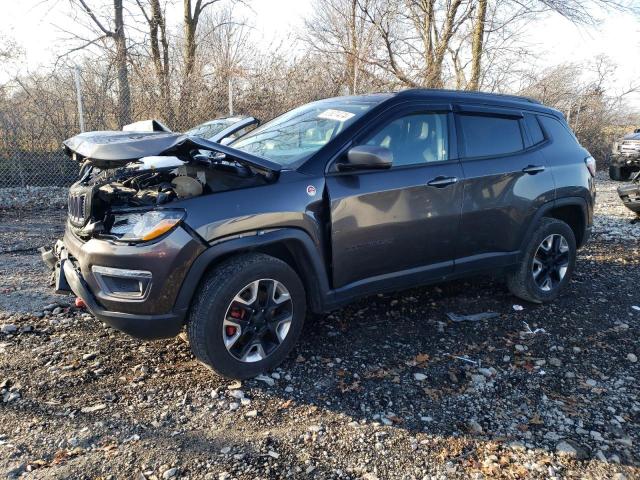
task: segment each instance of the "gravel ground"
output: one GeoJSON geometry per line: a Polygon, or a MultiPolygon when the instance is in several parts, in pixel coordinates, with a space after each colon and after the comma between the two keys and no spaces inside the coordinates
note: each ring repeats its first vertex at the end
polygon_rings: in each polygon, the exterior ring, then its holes
{"type": "Polygon", "coordinates": [[[59,236],[64,214],[60,209],[33,211],[0,210],[0,472],[7,477],[46,478],[158,479],[393,478],[640,478],[640,370],[638,366],[640,322],[640,226],[629,223],[634,217],[619,204],[613,183],[600,176],[595,234],[591,243],[580,252],[577,273],[567,293],[554,303],[542,306],[524,304],[508,294],[502,281],[485,277],[367,299],[319,319],[308,320],[300,346],[278,371],[243,383],[219,379],[195,361],[183,339],[143,343],[101,325],[88,314],[70,306],[71,298],[52,295],[35,249],[59,236]],[[469,314],[492,311],[499,316],[476,322],[450,322],[445,313],[469,314]]]}

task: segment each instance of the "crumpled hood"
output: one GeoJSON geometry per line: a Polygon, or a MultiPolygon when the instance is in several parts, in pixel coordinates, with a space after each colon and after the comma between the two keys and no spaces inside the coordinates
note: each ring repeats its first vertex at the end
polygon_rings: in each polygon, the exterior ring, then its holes
{"type": "Polygon", "coordinates": [[[278,164],[261,157],[227,146],[200,138],[173,132],[147,132],[95,131],[82,133],[64,141],[65,152],[77,161],[89,160],[94,164],[102,168],[111,168],[121,166],[144,157],[163,155],[178,155],[184,157],[189,157],[192,151],[204,150],[218,152],[255,168],[271,173],[279,173],[282,167],[278,164]]]}
{"type": "Polygon", "coordinates": [[[137,160],[142,157],[158,155],[174,145],[177,139],[181,137],[181,133],[155,132],[134,132],[112,131],[93,131],[79,134],[64,141],[63,144],[68,154],[75,154],[88,159],[99,161],[120,163],[137,160]]]}

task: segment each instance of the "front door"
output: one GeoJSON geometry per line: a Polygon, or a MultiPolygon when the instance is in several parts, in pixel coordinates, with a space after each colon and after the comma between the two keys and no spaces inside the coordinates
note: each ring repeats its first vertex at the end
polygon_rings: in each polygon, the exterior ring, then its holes
{"type": "Polygon", "coordinates": [[[422,275],[426,277],[444,275],[452,271],[462,200],[462,169],[455,155],[450,154],[451,113],[425,110],[402,111],[392,116],[355,141],[354,145],[375,145],[387,148],[393,153],[393,165],[389,170],[333,173],[327,175],[327,186],[331,211],[331,242],[333,261],[333,281],[335,289],[356,282],[383,280],[389,276],[422,275]]]}

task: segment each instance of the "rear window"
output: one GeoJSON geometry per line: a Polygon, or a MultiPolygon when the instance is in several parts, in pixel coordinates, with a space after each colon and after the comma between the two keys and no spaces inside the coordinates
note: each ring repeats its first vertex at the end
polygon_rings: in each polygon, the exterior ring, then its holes
{"type": "Polygon", "coordinates": [[[559,121],[553,118],[545,116],[538,116],[539,119],[543,127],[547,133],[551,136],[554,141],[572,144],[573,146],[577,141],[575,137],[569,129],[559,121]]]}
{"type": "Polygon", "coordinates": [[[523,141],[519,121],[515,119],[502,117],[481,115],[459,115],[460,124],[464,140],[466,152],[466,157],[474,157],[491,156],[511,153],[519,151],[523,149],[523,141]]]}
{"type": "Polygon", "coordinates": [[[544,141],[545,138],[539,123],[535,115],[529,114],[525,114],[525,121],[532,141],[532,145],[536,145],[544,141]]]}

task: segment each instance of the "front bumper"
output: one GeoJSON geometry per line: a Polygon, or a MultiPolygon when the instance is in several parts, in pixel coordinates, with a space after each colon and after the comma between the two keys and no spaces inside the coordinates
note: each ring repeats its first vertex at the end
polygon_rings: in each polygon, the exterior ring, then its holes
{"type": "MultiPolygon", "coordinates": [[[[83,300],[90,312],[99,320],[121,331],[142,339],[168,338],[178,334],[184,323],[186,308],[176,309],[174,304],[185,277],[193,262],[204,249],[204,245],[185,230],[179,227],[160,240],[149,244],[127,245],[105,240],[94,239],[84,242],[67,229],[63,240],[58,243],[54,251],[56,290],[61,293],[68,289],[83,300]],[[138,299],[115,294],[109,290],[98,272],[118,270],[141,271],[148,275],[148,282],[138,299]]],[[[43,252],[43,258],[50,266],[52,252],[43,252]]]]}
{"type": "Polygon", "coordinates": [[[617,188],[618,194],[626,207],[640,216],[640,183],[635,183],[627,184],[617,188]]]}
{"type": "Polygon", "coordinates": [[[624,167],[640,167],[640,151],[636,153],[621,153],[615,154],[611,156],[611,164],[615,166],[624,167]]]}

